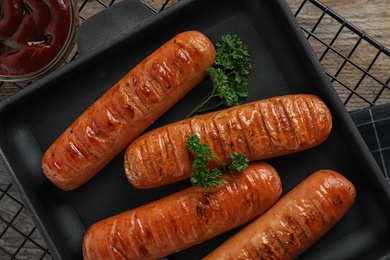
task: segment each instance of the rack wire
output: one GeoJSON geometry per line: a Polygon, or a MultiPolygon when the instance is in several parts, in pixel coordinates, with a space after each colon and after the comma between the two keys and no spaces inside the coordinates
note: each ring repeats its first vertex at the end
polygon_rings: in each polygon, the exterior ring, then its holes
{"type": "Polygon", "coordinates": [[[389,86],[390,78],[390,50],[382,45],[370,36],[350,22],[320,2],[313,0],[304,0],[295,12],[296,17],[309,42],[317,56],[322,66],[329,77],[338,94],[345,106],[349,111],[377,105],[390,103],[390,90],[389,86]],[[317,15],[317,19],[305,20],[304,18],[308,13],[317,15]]]}
{"type": "MultiPolygon", "coordinates": [[[[390,103],[390,90],[389,85],[390,75],[386,75],[383,71],[390,71],[390,51],[354,25],[317,0],[304,0],[299,7],[293,11],[296,18],[325,71],[329,77],[347,110],[354,110],[377,105],[390,103]],[[308,13],[317,15],[312,19],[306,19],[308,13]],[[371,57],[368,61],[366,57],[371,57]]],[[[0,259],[53,259],[45,243],[23,205],[15,188],[5,172],[4,168],[0,164],[0,259]]],[[[81,23],[93,15],[109,7],[121,0],[77,0],[80,20],[81,23]]],[[[0,82],[0,100],[5,98],[28,86],[31,82],[23,84],[0,82]]],[[[149,6],[156,13],[171,6],[180,0],[140,0],[149,6]]],[[[77,57],[77,48],[75,48],[63,64],[69,63],[77,57]]]]}

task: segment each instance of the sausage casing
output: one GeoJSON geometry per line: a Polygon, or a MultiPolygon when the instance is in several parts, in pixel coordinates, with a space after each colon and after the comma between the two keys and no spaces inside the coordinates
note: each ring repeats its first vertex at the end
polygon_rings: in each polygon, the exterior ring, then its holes
{"type": "Polygon", "coordinates": [[[287,260],[296,258],[326,233],[341,219],[354,203],[356,191],[352,183],[336,172],[329,170],[321,170],[308,177],[301,183],[284,196],[266,212],[237,233],[232,237],[205,257],[204,260],[232,259],[280,259],[287,260]]]}
{"type": "MultiPolygon", "coordinates": [[[[329,135],[332,127],[332,118],[329,110],[322,100],[316,96],[305,94],[283,96],[257,101],[179,121],[153,130],[140,136],[129,145],[125,154],[125,171],[128,179],[136,188],[150,188],[186,179],[191,175],[193,156],[186,147],[188,136],[195,134],[199,136],[201,142],[209,146],[213,154],[227,164],[231,162],[230,154],[234,152],[246,154],[250,161],[256,161],[304,150],[318,145],[325,141],[329,135]]],[[[210,168],[219,166],[221,164],[211,161],[210,168]]]]}
{"type": "Polygon", "coordinates": [[[249,221],[265,211],[280,197],[282,190],[280,178],[274,168],[265,162],[257,162],[249,165],[243,172],[223,175],[224,181],[222,186],[216,188],[190,187],[156,201],[128,211],[93,224],[87,231],[84,238],[83,249],[84,259],[157,259],[184,249],[228,231],[249,221]]]}
{"type": "Polygon", "coordinates": [[[207,74],[207,68],[212,66],[216,55],[214,46],[206,36],[196,31],[189,31],[177,35],[159,48],[136,66],[93,104],[80,116],[66,130],[48,149],[45,153],[42,160],[42,169],[47,178],[60,188],[64,190],[71,190],[80,186],[91,178],[131,142],[135,138],[203,79],[207,74]]]}

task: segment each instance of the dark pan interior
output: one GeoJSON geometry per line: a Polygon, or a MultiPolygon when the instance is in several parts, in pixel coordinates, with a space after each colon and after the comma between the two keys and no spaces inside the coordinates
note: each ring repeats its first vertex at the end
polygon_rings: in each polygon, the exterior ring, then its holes
{"type": "MultiPolygon", "coordinates": [[[[390,195],[388,188],[381,184],[382,175],[329,82],[323,72],[284,1],[218,0],[195,0],[181,2],[158,14],[149,14],[145,7],[132,1],[130,6],[121,2],[123,17],[141,14],[140,21],[131,27],[112,28],[117,33],[105,42],[103,37],[101,44],[96,44],[93,38],[79,38],[79,44],[86,47],[91,40],[92,50],[82,49],[86,53],[69,65],[39,81],[3,102],[0,107],[0,139],[2,159],[22,197],[33,216],[55,259],[81,259],[81,244],[85,230],[94,222],[157,199],[188,186],[189,180],[149,190],[136,190],[128,182],[123,171],[123,153],[119,155],[88,183],[75,191],[65,192],[56,188],[45,179],[40,168],[42,154],[76,117],[134,66],[155,49],[179,32],[193,29],[202,31],[215,43],[224,34],[236,32],[246,43],[253,60],[253,68],[249,80],[249,101],[293,93],[310,93],[319,95],[330,107],[334,120],[334,127],[330,138],[317,148],[295,154],[268,160],[278,171],[282,180],[285,193],[310,174],[322,168],[333,169],[343,174],[354,183],[357,189],[356,203],[348,213],[332,230],[305,253],[300,259],[374,259],[384,255],[390,246],[385,237],[390,231],[390,195]]],[[[211,86],[208,77],[197,87],[152,125],[148,130],[183,118],[208,91],[211,86]]],[[[174,255],[168,259],[200,259],[237,230],[232,231],[174,255]]],[[[96,18],[103,21],[112,19],[109,9],[96,18]]],[[[96,36],[98,28],[88,28],[87,22],[81,30],[96,36]]]]}

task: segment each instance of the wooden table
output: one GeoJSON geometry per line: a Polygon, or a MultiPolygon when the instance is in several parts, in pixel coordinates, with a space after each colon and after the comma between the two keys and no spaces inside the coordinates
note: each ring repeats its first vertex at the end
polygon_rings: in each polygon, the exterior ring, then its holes
{"type": "MultiPolygon", "coordinates": [[[[381,44],[386,47],[390,48],[390,0],[323,0],[322,3],[339,14],[362,30],[381,44]]],[[[33,240],[40,245],[44,245],[41,237],[33,227],[34,226],[26,211],[22,206],[11,199],[10,195],[14,198],[18,197],[15,190],[10,183],[9,179],[0,163],[0,217],[7,219],[17,212],[18,215],[17,220],[22,230],[27,230],[33,240]]],[[[17,255],[21,257],[23,253],[25,256],[34,258],[40,256],[46,252],[44,248],[39,248],[35,244],[30,242],[29,237],[24,245],[25,237],[21,236],[10,228],[7,232],[7,246],[0,241],[0,247],[6,246],[7,250],[11,250],[23,243],[22,253],[17,255]]],[[[299,12],[297,18],[300,25],[310,27],[316,22],[321,14],[317,8],[305,8],[299,12]]],[[[316,30],[325,41],[331,41],[340,24],[325,16],[323,21],[326,26],[322,26],[316,30]]],[[[388,81],[390,76],[390,57],[383,57],[375,66],[375,75],[388,81]]],[[[357,57],[353,57],[364,67],[367,67],[370,63],[373,55],[376,51],[368,45],[363,45],[361,50],[357,52],[357,57]]],[[[337,43],[337,47],[340,52],[347,53],[355,43],[356,39],[349,34],[342,41],[337,43]]],[[[12,84],[3,84],[3,86],[0,81],[0,101],[20,89],[12,84]]],[[[90,4],[91,0],[82,15],[86,18],[103,9],[101,5],[97,5],[90,4]]],[[[325,69],[334,70],[333,68],[339,66],[340,59],[334,59],[328,58],[321,61],[325,69]]],[[[297,11],[303,0],[286,0],[293,12],[297,11]]],[[[356,77],[353,69],[347,71],[345,80],[347,80],[352,86],[356,77]]],[[[308,40],[312,45],[316,53],[320,56],[323,51],[318,43],[312,39],[308,40]]],[[[386,93],[379,103],[390,103],[389,91],[387,88],[386,93]]],[[[161,5],[161,0],[148,0],[150,4],[157,8],[161,5]]],[[[368,104],[356,102],[357,104],[354,103],[349,109],[354,109],[366,106],[368,104]]],[[[366,91],[368,94],[373,91],[369,83],[366,91]]],[[[6,259],[5,255],[0,249],[0,259],[6,259]]],[[[4,226],[4,222],[0,221],[0,226],[4,226]]],[[[339,90],[341,95],[343,95],[342,90],[339,90]]]]}

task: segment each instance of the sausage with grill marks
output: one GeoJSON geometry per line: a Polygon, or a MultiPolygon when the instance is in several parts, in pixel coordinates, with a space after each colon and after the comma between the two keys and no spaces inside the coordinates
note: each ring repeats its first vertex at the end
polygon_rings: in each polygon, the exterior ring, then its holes
{"type": "MultiPolygon", "coordinates": [[[[125,171],[128,179],[135,187],[144,189],[160,186],[188,178],[192,172],[193,155],[186,149],[187,137],[195,134],[199,136],[201,142],[209,146],[213,154],[227,164],[231,162],[230,154],[234,152],[246,154],[251,162],[288,154],[304,150],[318,145],[325,141],[329,135],[332,127],[332,118],[329,110],[323,101],[317,96],[306,94],[296,94],[283,96],[257,101],[179,121],[153,130],[139,137],[128,146],[125,153],[125,171]]],[[[209,168],[220,167],[220,164],[212,160],[209,168]]]]}
{"type": "Polygon", "coordinates": [[[46,151],[42,160],[42,168],[46,177],[57,186],[64,190],[74,190],[89,180],[130,143],[134,139],[201,81],[207,74],[207,68],[212,66],[216,55],[214,46],[204,34],[196,31],[187,31],[176,36],[142,61],[121,79],[82,114],[66,130],[46,151]]]}
{"type": "Polygon", "coordinates": [[[103,220],[92,225],[86,232],[83,243],[83,255],[85,260],[106,259],[158,259],[200,243],[241,225],[251,220],[269,208],[280,197],[282,190],[281,180],[275,169],[270,165],[264,162],[257,162],[251,164],[241,172],[223,175],[224,183],[219,187],[212,187],[208,189],[203,187],[190,187],[153,202],[103,220]]]}
{"type": "Polygon", "coordinates": [[[281,259],[285,260],[294,259],[300,255],[331,229],[346,213],[354,203],[356,195],[356,191],[352,183],[340,174],[331,170],[321,170],[308,177],[292,190],[285,195],[266,212],[241,230],[205,257],[202,260],[265,259],[269,260],[276,259],[281,259]]]}

